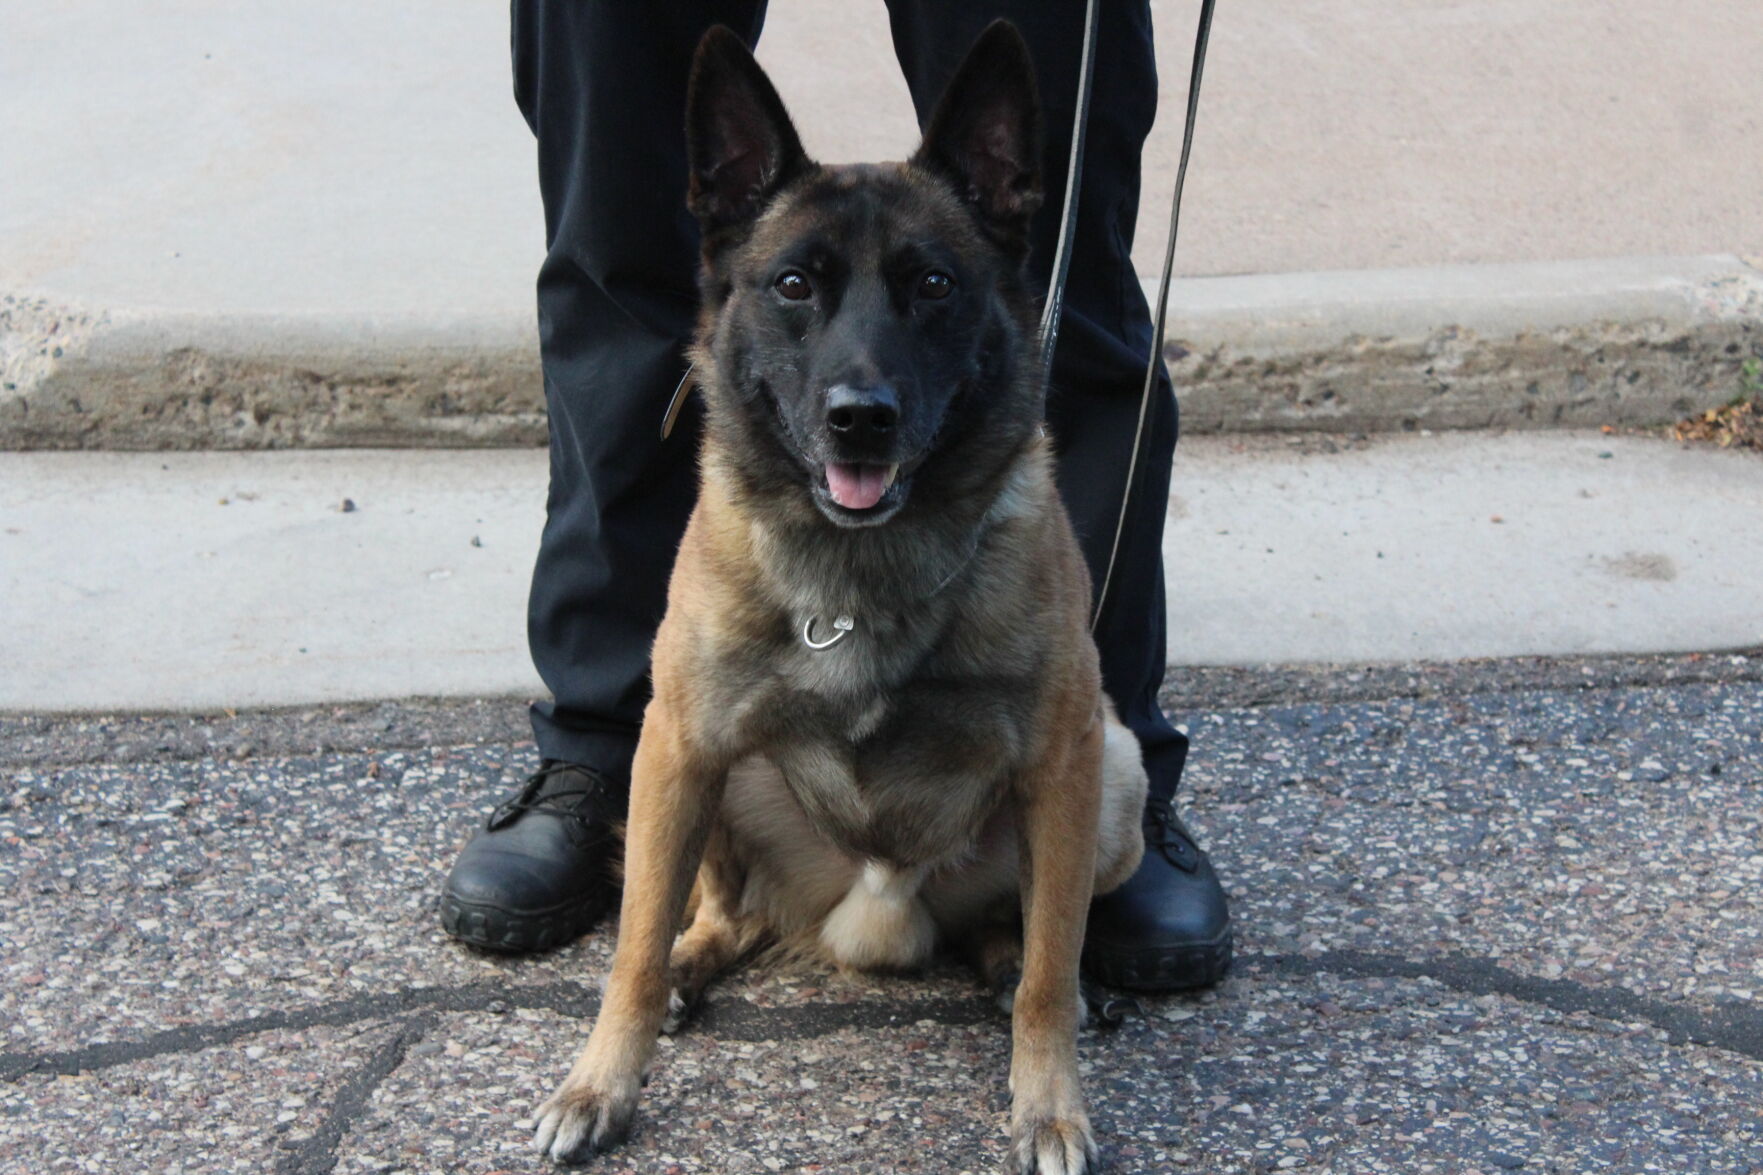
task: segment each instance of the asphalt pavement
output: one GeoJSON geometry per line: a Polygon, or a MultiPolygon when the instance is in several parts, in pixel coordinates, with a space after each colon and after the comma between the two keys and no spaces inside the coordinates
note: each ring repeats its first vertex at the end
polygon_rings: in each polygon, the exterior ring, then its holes
{"type": "MultiPolygon", "coordinates": [[[[1740,654],[1181,671],[1168,694],[1196,741],[1182,806],[1224,875],[1237,920],[1238,963],[1216,991],[1143,1000],[1142,1016],[1082,1038],[1083,1065],[1108,1171],[1244,1173],[1757,1172],[1763,1161],[1763,650],[1740,654]]],[[[178,716],[0,717],[0,889],[0,1166],[5,1172],[536,1172],[522,1119],[562,1074],[594,1012],[613,936],[609,927],[537,959],[498,959],[453,944],[437,929],[435,887],[458,844],[536,760],[514,702],[464,699],[178,716]]],[[[999,1168],[1006,1115],[1007,1027],[961,968],[880,980],[763,964],[718,982],[696,1027],[662,1049],[631,1144],[593,1169],[623,1172],[981,1172],[999,1168]]]]}

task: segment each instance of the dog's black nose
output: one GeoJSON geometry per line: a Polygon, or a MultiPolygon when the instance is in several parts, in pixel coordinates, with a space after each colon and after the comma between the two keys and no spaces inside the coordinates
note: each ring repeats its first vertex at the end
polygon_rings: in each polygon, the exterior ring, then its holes
{"type": "Polygon", "coordinates": [[[899,403],[893,388],[887,385],[858,388],[840,383],[828,390],[827,398],[826,423],[834,436],[857,445],[880,443],[890,439],[899,418],[899,403]]]}

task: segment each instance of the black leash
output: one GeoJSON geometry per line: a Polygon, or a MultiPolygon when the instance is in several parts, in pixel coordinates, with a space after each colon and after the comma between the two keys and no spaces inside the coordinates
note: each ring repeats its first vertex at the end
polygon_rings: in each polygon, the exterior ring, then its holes
{"type": "MultiPolygon", "coordinates": [[[[1148,360],[1119,515],[1103,580],[1096,596],[1091,624],[1092,632],[1099,622],[1112,582],[1141,453],[1150,399],[1155,386],[1165,338],[1168,293],[1172,275],[1182,196],[1196,122],[1201,80],[1216,0],[1202,0],[1195,39],[1183,137],[1172,201],[1168,233],[1154,317],[1154,342],[1148,360]]],[[[1089,108],[1098,0],[1088,0],[1083,54],[1070,164],[1061,223],[1060,239],[1041,327],[1043,374],[1049,376],[1070,260],[1070,246],[1074,237],[1078,177],[1083,156],[1083,142],[1089,108]]]]}
{"type": "Polygon", "coordinates": [[[1059,329],[1074,237],[1087,122],[1092,87],[1098,0],[1087,0],[1081,61],[1059,239],[1055,254],[1049,288],[1040,325],[1042,382],[1045,387],[1050,381],[1053,354],[1059,329]]]}

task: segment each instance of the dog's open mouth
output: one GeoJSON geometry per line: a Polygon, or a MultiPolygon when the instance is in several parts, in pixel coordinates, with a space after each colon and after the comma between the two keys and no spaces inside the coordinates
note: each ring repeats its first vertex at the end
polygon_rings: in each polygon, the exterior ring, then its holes
{"type": "Polygon", "coordinates": [[[867,510],[876,506],[895,483],[899,470],[898,464],[828,463],[824,469],[826,484],[834,502],[846,510],[867,510]]]}
{"type": "Polygon", "coordinates": [[[824,465],[822,482],[815,487],[816,495],[837,521],[862,525],[886,520],[903,504],[910,479],[900,479],[900,465],[845,462],[829,462],[824,465]]]}

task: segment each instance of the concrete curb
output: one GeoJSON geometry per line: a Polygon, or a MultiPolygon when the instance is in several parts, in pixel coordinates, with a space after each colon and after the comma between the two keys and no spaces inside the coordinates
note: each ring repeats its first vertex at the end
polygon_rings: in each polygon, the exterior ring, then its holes
{"type": "Polygon", "coordinates": [[[349,447],[481,447],[543,444],[547,433],[532,314],[375,319],[305,315],[216,316],[139,312],[83,313],[39,299],[9,298],[0,307],[0,365],[6,380],[0,395],[0,449],[71,449],[176,450],[349,447]]]}
{"type": "MultiPolygon", "coordinates": [[[[1738,390],[1742,362],[1763,352],[1763,272],[1733,255],[1186,279],[1172,288],[1169,354],[1189,432],[1647,425],[1723,403],[1738,390]]],[[[238,449],[304,447],[478,447],[542,444],[546,428],[532,314],[369,319],[347,316],[99,312],[14,293],[0,300],[0,449],[238,449]]]]}
{"type": "Polygon", "coordinates": [[[1727,401],[1739,390],[1742,362],[1763,353],[1763,272],[1735,256],[1717,255],[1196,279],[1171,290],[1172,374],[1182,391],[1183,426],[1193,432],[1319,429],[1341,431],[1660,424],[1727,401]]]}

